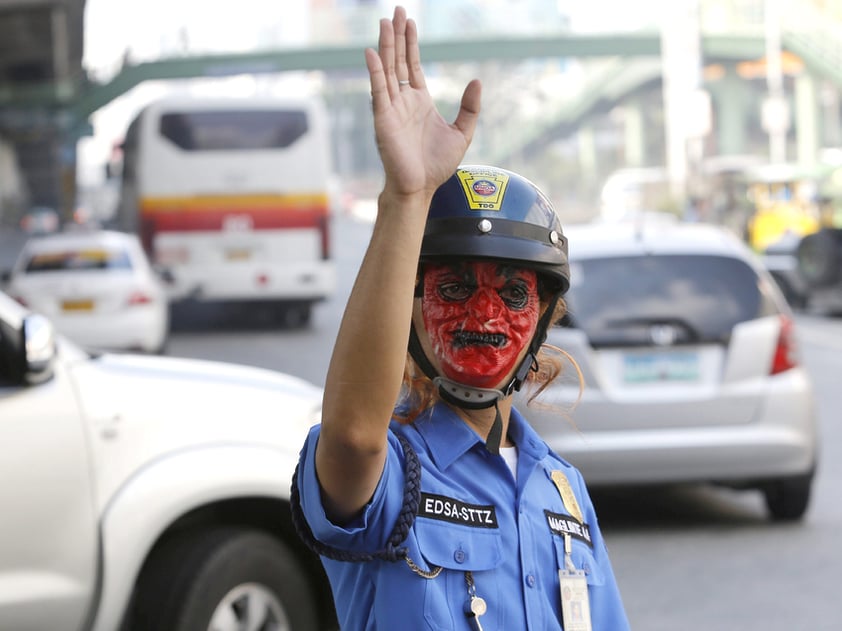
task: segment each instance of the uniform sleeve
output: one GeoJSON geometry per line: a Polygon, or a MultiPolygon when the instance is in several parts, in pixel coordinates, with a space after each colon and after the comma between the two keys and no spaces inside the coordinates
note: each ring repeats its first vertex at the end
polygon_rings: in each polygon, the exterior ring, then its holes
{"type": "Polygon", "coordinates": [[[402,447],[392,432],[388,434],[389,448],[383,472],[373,496],[360,515],[349,523],[340,526],[332,522],[325,513],[315,466],[315,451],[321,427],[317,425],[311,429],[300,454],[297,483],[300,495],[300,503],[303,514],[315,538],[324,544],[341,550],[371,553],[383,548],[399,515],[403,499],[404,476],[402,447]]]}

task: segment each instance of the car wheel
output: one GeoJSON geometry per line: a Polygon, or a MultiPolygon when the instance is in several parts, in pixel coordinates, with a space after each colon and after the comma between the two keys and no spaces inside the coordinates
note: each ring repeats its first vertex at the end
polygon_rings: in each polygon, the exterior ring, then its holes
{"type": "Polygon", "coordinates": [[[798,245],[797,256],[799,270],[806,281],[811,285],[819,287],[836,284],[842,274],[842,245],[840,241],[842,231],[831,229],[823,229],[818,232],[805,236],[798,245]]]}
{"type": "Polygon", "coordinates": [[[281,542],[260,531],[238,528],[220,528],[207,531],[190,532],[171,539],[156,551],[145,568],[138,583],[126,627],[130,631],[214,631],[218,629],[273,629],[279,631],[316,631],[318,618],[309,579],[293,555],[281,542]]]}
{"type": "Polygon", "coordinates": [[[291,329],[296,328],[304,328],[310,325],[312,317],[312,304],[303,302],[301,303],[292,303],[288,304],[282,303],[277,307],[277,318],[279,323],[285,328],[291,329]]]}
{"type": "Polygon", "coordinates": [[[813,477],[813,473],[780,479],[765,484],[762,489],[764,494],[766,506],[772,519],[776,521],[793,521],[802,518],[807,509],[809,502],[813,477]]]}

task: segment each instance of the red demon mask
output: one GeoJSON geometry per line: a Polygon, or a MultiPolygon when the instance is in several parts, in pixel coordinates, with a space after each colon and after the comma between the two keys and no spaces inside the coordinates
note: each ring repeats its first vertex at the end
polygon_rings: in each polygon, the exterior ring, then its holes
{"type": "Polygon", "coordinates": [[[535,332],[540,312],[540,303],[537,286],[537,277],[535,271],[489,262],[472,261],[458,264],[426,265],[424,270],[422,304],[423,320],[435,355],[445,376],[460,383],[481,388],[496,388],[516,366],[519,358],[535,332]]]}

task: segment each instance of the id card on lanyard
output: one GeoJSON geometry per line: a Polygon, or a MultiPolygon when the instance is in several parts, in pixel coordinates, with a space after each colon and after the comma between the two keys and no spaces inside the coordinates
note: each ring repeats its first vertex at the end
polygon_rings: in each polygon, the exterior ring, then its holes
{"type": "MultiPolygon", "coordinates": [[[[565,531],[564,535],[564,569],[559,569],[560,591],[564,629],[566,631],[592,631],[588,591],[587,577],[583,569],[576,568],[572,559],[572,536],[565,531]]],[[[573,518],[583,524],[583,515],[567,478],[562,471],[551,471],[551,478],[556,486],[565,507],[573,518]]]]}
{"type": "Polygon", "coordinates": [[[559,569],[560,589],[564,629],[566,631],[592,631],[589,602],[587,577],[584,571],[574,567],[570,552],[572,547],[570,534],[565,534],[565,569],[559,569]]]}

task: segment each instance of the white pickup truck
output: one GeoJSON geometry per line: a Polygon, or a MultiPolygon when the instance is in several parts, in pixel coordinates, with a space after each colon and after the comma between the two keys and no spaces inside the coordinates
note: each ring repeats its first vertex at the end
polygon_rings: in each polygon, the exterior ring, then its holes
{"type": "Polygon", "coordinates": [[[290,481],[305,434],[320,414],[321,389],[296,378],[262,369],[172,358],[87,353],[53,334],[51,323],[0,293],[0,629],[7,631],[197,631],[248,629],[311,631],[336,625],[328,586],[317,558],[302,547],[292,527],[289,506],[290,481]]]}

